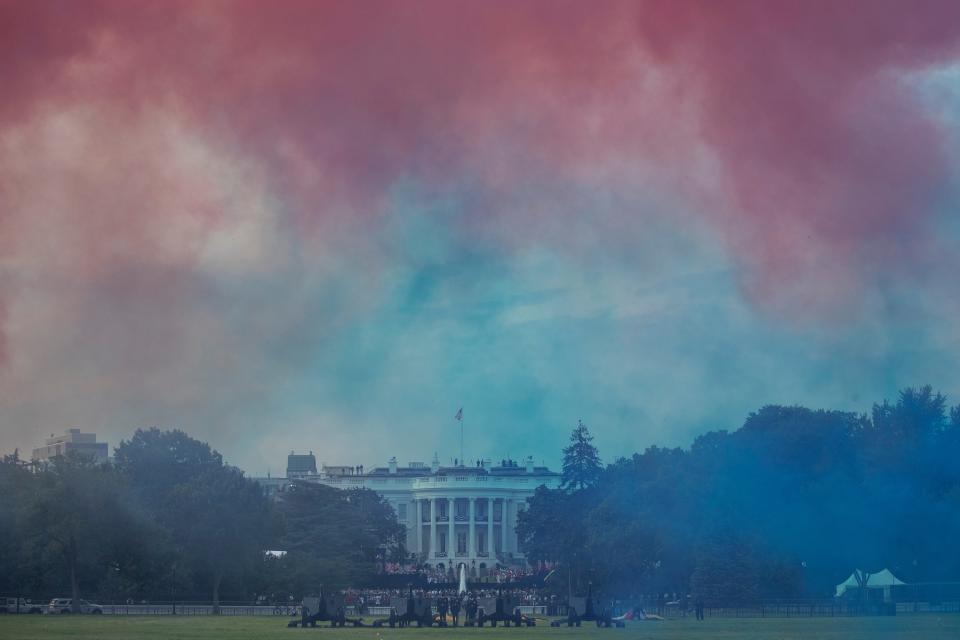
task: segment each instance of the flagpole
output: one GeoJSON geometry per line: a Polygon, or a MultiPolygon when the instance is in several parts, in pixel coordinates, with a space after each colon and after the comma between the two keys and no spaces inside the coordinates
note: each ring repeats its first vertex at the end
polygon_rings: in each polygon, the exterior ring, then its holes
{"type": "Polygon", "coordinates": [[[463,448],[464,444],[463,427],[463,410],[462,405],[455,416],[455,420],[459,421],[461,434],[460,443],[460,466],[466,466],[463,462],[463,448]]]}

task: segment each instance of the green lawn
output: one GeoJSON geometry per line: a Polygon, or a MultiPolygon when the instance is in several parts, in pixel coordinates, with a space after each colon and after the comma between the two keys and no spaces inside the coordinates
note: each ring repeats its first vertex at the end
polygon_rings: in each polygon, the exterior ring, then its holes
{"type": "Polygon", "coordinates": [[[187,640],[217,638],[263,640],[311,637],[334,639],[349,638],[361,639],[466,638],[520,636],[524,638],[614,638],[656,640],[734,639],[739,640],[940,640],[955,640],[960,637],[960,615],[922,615],[885,618],[710,619],[699,623],[691,619],[657,622],[631,622],[626,629],[598,629],[592,625],[574,629],[539,626],[535,628],[403,629],[348,628],[344,629],[286,629],[284,617],[136,617],[0,616],[0,637],[4,640],[46,640],[69,639],[96,640],[137,640],[142,639],[187,640]]]}

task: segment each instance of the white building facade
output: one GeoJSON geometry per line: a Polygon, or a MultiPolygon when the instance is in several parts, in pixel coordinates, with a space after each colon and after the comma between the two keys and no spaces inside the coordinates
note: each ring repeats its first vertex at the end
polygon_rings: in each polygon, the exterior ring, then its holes
{"type": "Polygon", "coordinates": [[[107,462],[109,454],[107,442],[97,442],[96,433],[84,433],[78,428],[70,428],[63,434],[57,435],[53,434],[45,440],[44,446],[34,449],[32,453],[32,460],[36,463],[43,465],[47,464],[55,458],[72,454],[78,454],[86,457],[99,464],[107,462]]]}
{"type": "Polygon", "coordinates": [[[444,569],[463,563],[478,570],[500,566],[525,566],[525,558],[515,531],[518,515],[538,487],[558,488],[561,476],[547,468],[535,466],[531,457],[520,463],[505,459],[495,466],[486,461],[468,466],[441,467],[435,455],[431,467],[417,462],[401,468],[393,457],[387,466],[365,471],[362,467],[323,467],[318,475],[299,478],[342,489],[368,488],[375,491],[391,504],[399,520],[407,529],[406,546],[423,564],[444,569]]]}

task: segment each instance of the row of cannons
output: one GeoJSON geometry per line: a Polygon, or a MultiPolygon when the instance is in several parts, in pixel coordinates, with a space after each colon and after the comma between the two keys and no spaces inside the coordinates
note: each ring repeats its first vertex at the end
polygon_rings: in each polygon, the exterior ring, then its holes
{"type": "MultiPolygon", "coordinates": [[[[537,619],[521,613],[518,601],[500,588],[496,597],[477,598],[469,595],[461,604],[459,598],[432,598],[414,594],[412,587],[407,597],[396,597],[391,600],[389,618],[375,621],[372,626],[406,627],[459,626],[462,612],[462,626],[495,627],[501,622],[505,627],[534,627],[537,619]]],[[[326,593],[321,589],[321,596],[304,598],[301,608],[301,619],[289,622],[287,627],[316,627],[319,622],[330,622],[331,627],[366,626],[361,618],[347,618],[344,596],[338,593],[326,593]]],[[[580,627],[583,622],[595,622],[597,627],[624,627],[623,621],[613,619],[610,607],[596,607],[591,590],[586,597],[570,599],[566,621],[558,620],[551,622],[551,626],[558,627],[563,625],[580,627]]]]}

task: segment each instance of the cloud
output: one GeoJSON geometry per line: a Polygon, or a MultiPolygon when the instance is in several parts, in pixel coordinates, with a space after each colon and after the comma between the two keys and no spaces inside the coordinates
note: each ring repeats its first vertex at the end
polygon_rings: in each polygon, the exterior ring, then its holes
{"type": "MultiPolygon", "coordinates": [[[[954,385],[937,349],[956,354],[956,337],[935,312],[956,305],[945,274],[956,266],[956,160],[949,147],[957,132],[946,75],[958,59],[958,5],[934,0],[910,6],[901,3],[609,2],[599,6],[573,2],[388,4],[285,2],[281,11],[258,2],[0,3],[0,69],[7,98],[0,105],[0,385],[4,442],[24,446],[33,435],[78,424],[117,436],[138,425],[185,426],[230,442],[240,458],[262,466],[262,459],[241,449],[280,429],[283,450],[319,429],[339,444],[344,430],[373,434],[385,422],[441,439],[444,429],[423,422],[469,400],[497,442],[554,447],[576,416],[611,426],[611,442],[677,441],[702,425],[732,421],[762,401],[844,402],[846,385],[879,395],[930,370],[954,385]],[[864,369],[897,365],[902,372],[860,376],[864,369]],[[929,350],[899,351],[906,335],[929,350]]],[[[404,440],[386,437],[372,447],[397,449],[404,440]]]]}

